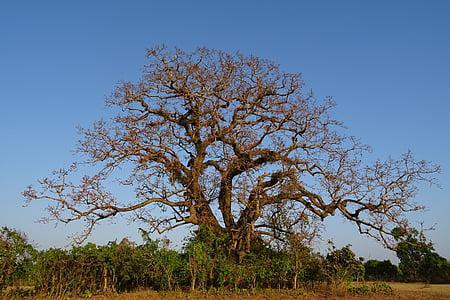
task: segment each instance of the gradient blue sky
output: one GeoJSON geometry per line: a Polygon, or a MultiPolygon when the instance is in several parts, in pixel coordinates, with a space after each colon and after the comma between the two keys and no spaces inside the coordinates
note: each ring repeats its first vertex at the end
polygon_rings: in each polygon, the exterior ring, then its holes
{"type": "MultiPolygon", "coordinates": [[[[277,61],[287,71],[302,72],[307,85],[320,97],[333,96],[338,105],[335,115],[350,127],[350,133],[360,137],[373,147],[373,157],[386,158],[390,155],[397,157],[410,148],[419,159],[429,159],[441,165],[444,171],[439,177],[442,189],[422,187],[417,199],[428,206],[428,210],[413,217],[414,223],[423,220],[428,225],[436,224],[436,230],[428,234],[441,254],[450,257],[450,1],[0,1],[0,224],[14,227],[24,231],[41,247],[67,245],[66,236],[77,229],[79,225],[55,226],[34,223],[43,213],[41,205],[24,208],[20,192],[29,184],[72,161],[72,151],[78,139],[76,125],[86,126],[105,115],[104,97],[110,93],[118,80],[137,78],[144,61],[145,48],[162,44],[180,47],[189,50],[202,45],[228,51],[238,50],[277,61]]],[[[324,239],[333,238],[338,246],[351,243],[358,255],[375,258],[394,257],[390,253],[368,238],[360,237],[354,228],[338,217],[327,221],[324,239]]],[[[137,239],[136,226],[119,218],[114,224],[106,223],[95,232],[91,240],[101,242],[126,236],[137,239]]],[[[183,233],[178,231],[169,235],[179,241],[183,233]]]]}

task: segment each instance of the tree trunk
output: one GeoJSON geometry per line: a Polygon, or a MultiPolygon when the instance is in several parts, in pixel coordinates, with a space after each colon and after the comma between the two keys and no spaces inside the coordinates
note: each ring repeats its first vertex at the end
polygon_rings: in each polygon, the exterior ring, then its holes
{"type": "Polygon", "coordinates": [[[103,292],[107,292],[108,288],[107,283],[108,279],[107,281],[107,269],[105,268],[103,268],[103,292]]]}
{"type": "Polygon", "coordinates": [[[196,279],[195,271],[193,275],[192,274],[191,287],[191,291],[195,291],[196,279]]]}

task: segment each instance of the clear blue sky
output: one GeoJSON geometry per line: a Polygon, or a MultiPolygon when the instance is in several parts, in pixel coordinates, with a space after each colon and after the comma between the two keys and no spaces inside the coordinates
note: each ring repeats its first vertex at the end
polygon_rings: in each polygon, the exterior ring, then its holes
{"type": "MultiPolygon", "coordinates": [[[[313,88],[319,97],[333,96],[337,103],[336,116],[348,125],[350,133],[360,137],[374,148],[373,156],[382,158],[396,157],[410,148],[418,158],[432,160],[442,166],[443,172],[439,177],[442,189],[422,187],[417,199],[428,206],[428,210],[414,217],[415,221],[424,220],[427,225],[436,224],[436,230],[429,234],[440,253],[450,259],[450,1],[120,1],[2,1],[0,5],[0,224],[15,227],[24,231],[41,247],[67,245],[66,235],[79,227],[42,225],[34,222],[44,213],[38,204],[24,209],[20,192],[29,184],[73,160],[71,151],[77,142],[76,125],[85,126],[104,115],[104,96],[110,93],[118,80],[137,78],[144,59],[144,48],[162,44],[189,49],[204,46],[230,51],[238,50],[274,60],[288,71],[302,72],[308,87],[313,88]]],[[[380,258],[393,256],[370,240],[359,236],[353,228],[337,218],[328,221],[324,239],[333,237],[338,245],[352,244],[359,255],[380,258]]],[[[115,224],[106,224],[97,230],[91,240],[101,242],[125,236],[136,237],[136,227],[119,218],[115,224]]],[[[179,232],[171,235],[176,238],[182,236],[179,232]]]]}

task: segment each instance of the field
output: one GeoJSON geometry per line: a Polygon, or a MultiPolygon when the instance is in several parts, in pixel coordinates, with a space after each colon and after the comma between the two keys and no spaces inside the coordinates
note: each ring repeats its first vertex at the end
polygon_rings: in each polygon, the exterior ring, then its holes
{"type": "MultiPolygon", "coordinates": [[[[89,299],[104,300],[108,299],[119,300],[136,300],[140,299],[157,300],[161,299],[176,300],[223,300],[227,299],[232,300],[248,300],[252,299],[261,300],[268,300],[272,299],[283,300],[292,300],[296,299],[315,300],[340,299],[361,300],[386,300],[390,299],[411,300],[428,300],[435,299],[437,300],[450,299],[450,284],[434,285],[419,283],[392,283],[388,284],[393,288],[393,294],[373,293],[364,294],[360,295],[342,292],[308,292],[300,290],[265,290],[254,292],[242,292],[238,293],[226,292],[211,292],[207,293],[199,292],[192,293],[186,292],[158,292],[149,290],[113,295],[90,296],[89,299]]],[[[29,299],[48,299],[44,297],[34,297],[29,299]]],[[[73,299],[87,299],[85,298],[70,298],[73,299]]]]}
{"type": "Polygon", "coordinates": [[[274,299],[281,300],[306,299],[310,300],[343,299],[361,299],[374,300],[401,299],[408,300],[421,299],[425,300],[432,299],[450,299],[450,285],[426,285],[422,283],[393,283],[389,285],[394,289],[394,293],[390,295],[384,294],[378,294],[356,295],[344,293],[316,293],[287,290],[264,290],[253,293],[249,292],[236,294],[237,293],[194,293],[176,292],[160,293],[152,291],[145,291],[123,294],[112,296],[102,296],[92,297],[95,299],[136,300],[141,299],[150,299],[191,300],[203,299],[208,300],[223,300],[227,299],[234,300],[248,300],[252,299],[261,300],[267,300],[274,299]]]}

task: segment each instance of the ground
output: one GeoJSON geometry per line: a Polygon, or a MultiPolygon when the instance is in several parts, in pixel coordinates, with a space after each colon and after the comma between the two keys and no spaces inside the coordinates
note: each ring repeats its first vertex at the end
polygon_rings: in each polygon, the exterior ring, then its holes
{"type": "Polygon", "coordinates": [[[268,300],[272,299],[283,300],[304,299],[313,300],[340,299],[369,300],[402,299],[407,300],[424,299],[422,300],[434,299],[438,300],[443,299],[450,299],[450,285],[428,285],[421,283],[389,283],[394,291],[392,295],[382,294],[355,295],[335,293],[335,295],[324,293],[315,293],[287,290],[266,290],[253,293],[248,292],[239,294],[229,293],[187,293],[179,292],[159,293],[152,291],[145,291],[119,295],[110,297],[101,296],[94,298],[99,299],[132,300],[145,299],[162,299],[179,300],[183,299],[198,300],[202,299],[213,300],[248,300],[252,299],[259,300],[268,300]]]}
{"type": "MultiPolygon", "coordinates": [[[[199,292],[192,293],[184,292],[157,292],[148,290],[129,293],[123,293],[118,295],[98,296],[93,296],[88,298],[99,300],[113,299],[114,300],[136,300],[140,299],[155,300],[163,299],[172,300],[248,300],[269,300],[273,299],[280,300],[292,300],[296,299],[305,300],[319,300],[338,299],[361,300],[386,300],[390,299],[409,300],[437,300],[450,299],[450,284],[437,285],[420,283],[388,283],[393,289],[393,294],[373,293],[360,295],[338,292],[318,292],[314,293],[298,290],[275,290],[277,289],[257,291],[253,293],[249,291],[237,293],[227,292],[211,292],[207,293],[199,292]]],[[[44,297],[34,297],[28,299],[48,299],[44,297]]],[[[85,298],[71,298],[74,299],[87,299],[85,298]]]]}

